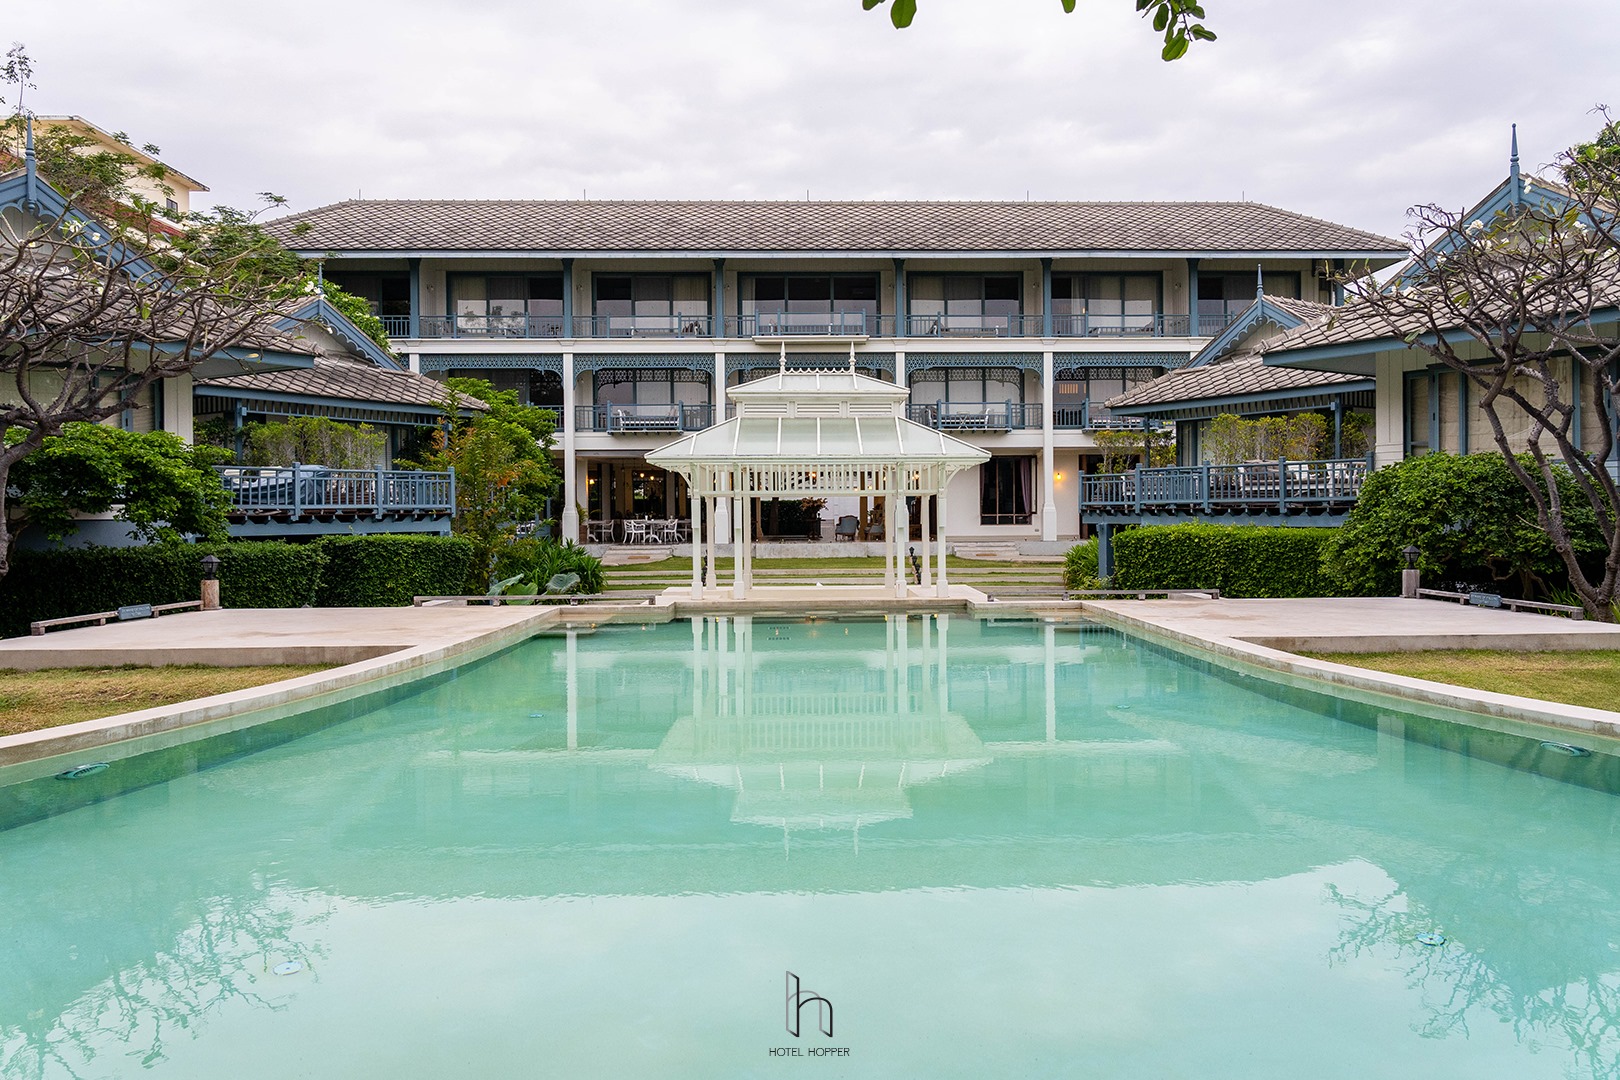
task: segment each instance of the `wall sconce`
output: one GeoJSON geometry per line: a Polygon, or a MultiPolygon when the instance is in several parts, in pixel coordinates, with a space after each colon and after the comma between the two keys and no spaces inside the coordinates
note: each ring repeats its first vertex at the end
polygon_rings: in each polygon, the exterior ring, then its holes
{"type": "Polygon", "coordinates": [[[1054,472],[1054,478],[1056,482],[1061,482],[1065,479],[1065,474],[1061,471],[1054,472]]]}

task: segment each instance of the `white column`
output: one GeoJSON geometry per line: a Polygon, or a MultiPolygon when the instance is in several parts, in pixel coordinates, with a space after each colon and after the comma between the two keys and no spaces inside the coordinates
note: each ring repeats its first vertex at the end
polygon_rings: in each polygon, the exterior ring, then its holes
{"type": "Polygon", "coordinates": [[[577,487],[577,460],[575,418],[575,381],[573,371],[573,353],[566,351],[562,354],[563,413],[562,418],[563,440],[564,504],[559,521],[562,540],[578,542],[581,538],[579,514],[576,508],[579,502],[577,487]]]}
{"type": "Polygon", "coordinates": [[[691,526],[691,541],[692,577],[691,582],[692,598],[699,599],[703,598],[702,565],[702,513],[703,501],[698,488],[698,481],[704,467],[698,465],[687,479],[691,526]]]}
{"type": "Polygon", "coordinates": [[[726,382],[726,356],[724,352],[717,351],[714,355],[714,377],[711,389],[711,403],[713,410],[712,423],[717,424],[725,422],[726,382]]]}
{"type": "Polygon", "coordinates": [[[1042,451],[1041,458],[1042,480],[1041,537],[1042,541],[1055,541],[1057,537],[1057,512],[1055,504],[1054,462],[1054,353],[1046,350],[1043,354],[1042,383],[1042,451]]]}
{"type": "Polygon", "coordinates": [[[732,503],[734,557],[733,580],[733,599],[745,599],[746,589],[744,573],[745,519],[745,511],[744,500],[739,496],[733,496],[732,503]]]}
{"type": "Polygon", "coordinates": [[[905,492],[903,488],[896,492],[896,509],[895,550],[899,568],[896,593],[897,598],[905,598],[908,594],[908,569],[906,557],[906,551],[909,544],[909,515],[905,492]]]}
{"type": "Polygon", "coordinates": [[[717,538],[720,528],[718,510],[721,500],[712,494],[708,499],[708,519],[706,535],[706,558],[707,566],[705,586],[711,589],[718,588],[718,574],[716,565],[717,553],[717,538]]]}
{"type": "Polygon", "coordinates": [[[909,712],[909,678],[910,670],[908,641],[909,635],[909,617],[903,612],[896,615],[898,643],[898,690],[895,713],[902,714],[909,712]]]}
{"type": "MultiPolygon", "coordinates": [[[[893,504],[892,491],[886,491],[884,502],[885,506],[883,518],[885,571],[884,584],[885,588],[892,589],[894,585],[895,573],[893,554],[893,504]]],[[[892,489],[892,481],[887,487],[892,489]]]]}
{"type": "Polygon", "coordinates": [[[929,498],[925,491],[919,494],[920,530],[920,545],[922,549],[922,587],[925,591],[932,586],[932,556],[929,537],[931,530],[931,515],[929,498]]]}
{"type": "MultiPolygon", "coordinates": [[[[937,553],[937,597],[943,599],[948,597],[947,562],[947,527],[948,517],[947,490],[951,477],[946,477],[940,487],[938,496],[937,553]]],[[[941,640],[943,646],[944,632],[942,627],[941,640]]]]}
{"type": "MultiPolygon", "coordinates": [[[[906,355],[904,350],[895,350],[895,377],[897,385],[903,387],[907,386],[906,361],[906,355]]],[[[903,313],[896,318],[905,319],[903,313]]]]}

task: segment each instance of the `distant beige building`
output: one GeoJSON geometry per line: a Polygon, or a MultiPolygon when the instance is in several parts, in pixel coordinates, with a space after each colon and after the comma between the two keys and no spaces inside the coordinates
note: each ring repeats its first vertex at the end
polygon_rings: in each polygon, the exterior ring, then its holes
{"type": "MultiPolygon", "coordinates": [[[[192,194],[210,190],[206,185],[162,162],[157,158],[78,116],[64,115],[60,116],[34,116],[35,133],[47,130],[66,130],[92,141],[96,149],[127,155],[136,163],[127,183],[130,193],[153,202],[171,217],[180,218],[192,211],[192,194]],[[154,164],[162,165],[167,173],[161,181],[138,174],[138,170],[154,164]]],[[[21,158],[21,147],[11,148],[17,157],[21,158]]]]}

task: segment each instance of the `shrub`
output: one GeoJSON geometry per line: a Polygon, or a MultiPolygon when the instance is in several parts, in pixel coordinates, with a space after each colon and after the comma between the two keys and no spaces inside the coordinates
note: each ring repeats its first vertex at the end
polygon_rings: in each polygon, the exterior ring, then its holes
{"type": "Polygon", "coordinates": [[[221,559],[221,600],[225,607],[299,607],[313,602],[326,558],[318,547],[269,542],[237,542],[212,544],[166,544],[123,548],[93,547],[15,552],[13,569],[0,583],[0,636],[26,635],[31,621],[87,614],[137,603],[171,603],[199,598],[202,556],[212,553],[221,559]]]}
{"type": "Polygon", "coordinates": [[[521,580],[510,587],[516,591],[531,587],[537,592],[543,592],[547,582],[558,574],[571,573],[579,575],[580,581],[576,591],[580,593],[601,593],[604,586],[604,571],[602,562],[577,544],[546,539],[528,539],[512,542],[497,555],[493,577],[497,582],[519,576],[521,580]]]}
{"type": "Polygon", "coordinates": [[[1066,589],[1075,590],[1097,589],[1102,587],[1099,571],[1098,541],[1094,538],[1078,544],[1069,550],[1065,558],[1064,569],[1064,580],[1066,589]]]}
{"type": "Polygon", "coordinates": [[[1321,571],[1322,557],[1335,529],[1187,524],[1171,526],[1144,526],[1121,532],[1114,538],[1115,570],[1111,583],[1119,589],[1218,589],[1225,595],[1236,597],[1306,597],[1343,595],[1321,571]]]}
{"type": "Polygon", "coordinates": [[[246,429],[246,456],[248,465],[281,466],[297,462],[323,465],[335,469],[357,469],[374,468],[386,455],[388,435],[367,424],[346,424],[324,417],[300,417],[284,421],[249,424],[246,429]]]}
{"type": "MultiPolygon", "coordinates": [[[[1392,595],[1398,591],[1403,549],[1410,544],[1420,549],[1419,570],[1431,586],[1490,585],[1528,596],[1567,581],[1566,570],[1537,521],[1534,505],[1499,453],[1493,452],[1461,456],[1438,453],[1410,459],[1380,469],[1368,478],[1347,521],[1326,553],[1329,572],[1342,592],[1353,595],[1392,595]]],[[[1587,501],[1577,490],[1572,477],[1562,468],[1556,470],[1565,510],[1578,555],[1600,558],[1606,549],[1587,501]]]]}
{"type": "Polygon", "coordinates": [[[314,545],[321,549],[327,562],[318,593],[317,607],[408,606],[416,595],[454,595],[462,592],[473,562],[473,546],[466,540],[455,537],[419,536],[357,536],[327,538],[314,545]]]}

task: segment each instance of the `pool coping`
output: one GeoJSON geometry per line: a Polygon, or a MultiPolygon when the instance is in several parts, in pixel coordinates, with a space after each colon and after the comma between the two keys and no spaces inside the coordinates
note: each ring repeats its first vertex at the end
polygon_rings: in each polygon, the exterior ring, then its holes
{"type": "MultiPolygon", "coordinates": [[[[170,705],[0,737],[0,785],[59,769],[59,758],[94,751],[113,759],[271,721],[296,712],[334,704],[438,673],[517,644],[550,627],[614,621],[661,622],[700,615],[796,617],[778,601],[704,603],[690,600],[677,606],[613,605],[538,607],[506,625],[437,644],[407,645],[323,672],[170,705]]],[[[1551,730],[1582,733],[1615,740],[1620,753],[1620,713],[1473,689],[1318,660],[1240,638],[1193,634],[1087,601],[964,603],[956,599],[937,604],[864,598],[859,602],[798,611],[797,617],[849,615],[882,609],[905,614],[955,614],[975,618],[1082,618],[1243,673],[1318,692],[1330,686],[1361,702],[1408,711],[1443,711],[1447,719],[1482,727],[1531,735],[1551,730]]]]}
{"type": "Polygon", "coordinates": [[[0,786],[59,768],[54,759],[95,751],[116,758],[268,722],[296,712],[326,706],[384,690],[475,660],[530,638],[560,618],[558,607],[524,608],[525,616],[505,625],[432,644],[402,646],[325,671],[183,702],[0,737],[0,786]]]}
{"type": "Polygon", "coordinates": [[[1362,703],[1432,714],[1438,709],[1446,719],[1488,729],[1532,735],[1549,731],[1574,732],[1616,740],[1620,752],[1620,712],[1604,710],[1470,688],[1315,659],[1235,637],[1201,636],[1164,626],[1151,620],[1082,601],[1077,604],[1084,617],[1128,634],[1207,659],[1236,670],[1298,688],[1321,691],[1326,683],[1362,703]]]}

